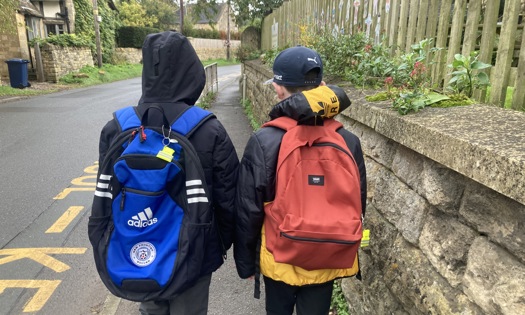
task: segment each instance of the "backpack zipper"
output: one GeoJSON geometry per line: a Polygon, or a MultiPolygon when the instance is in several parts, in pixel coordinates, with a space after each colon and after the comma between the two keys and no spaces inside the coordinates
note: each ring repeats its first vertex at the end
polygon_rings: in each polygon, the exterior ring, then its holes
{"type": "Polygon", "coordinates": [[[302,237],[292,236],[284,232],[280,232],[280,236],[283,237],[293,240],[298,241],[303,241],[319,243],[333,243],[345,245],[352,245],[357,243],[357,241],[347,241],[328,239],[320,239],[308,238],[302,237]]]}
{"type": "Polygon", "coordinates": [[[130,188],[123,187],[121,190],[122,198],[121,196],[120,209],[122,212],[124,209],[126,194],[126,192],[130,192],[142,195],[149,196],[158,196],[162,195],[165,191],[164,190],[155,192],[153,192],[141,190],[130,188]]]}

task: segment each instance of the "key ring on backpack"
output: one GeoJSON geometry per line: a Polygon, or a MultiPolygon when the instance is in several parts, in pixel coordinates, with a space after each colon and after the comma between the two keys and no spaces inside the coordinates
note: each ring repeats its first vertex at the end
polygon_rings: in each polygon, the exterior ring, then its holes
{"type": "Polygon", "coordinates": [[[177,143],[179,142],[175,139],[171,139],[169,136],[171,133],[171,125],[166,136],[165,132],[165,129],[163,125],[162,127],[163,138],[162,142],[164,146],[168,146],[168,145],[173,143],[177,143]]]}

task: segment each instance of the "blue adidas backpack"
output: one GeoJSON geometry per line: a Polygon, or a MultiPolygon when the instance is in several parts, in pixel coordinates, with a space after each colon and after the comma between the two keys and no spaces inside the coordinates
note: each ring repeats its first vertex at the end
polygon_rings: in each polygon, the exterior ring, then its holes
{"type": "Polygon", "coordinates": [[[196,152],[187,138],[208,118],[213,117],[211,113],[195,106],[189,107],[170,126],[161,108],[153,106],[148,109],[141,119],[136,112],[136,107],[127,107],[113,113],[122,131],[112,142],[104,159],[100,162],[96,189],[88,229],[90,241],[93,247],[96,266],[101,279],[111,293],[119,297],[134,301],[141,301],[169,299],[193,285],[200,275],[205,241],[211,237],[214,230],[213,213],[203,170],[196,152]],[[164,117],[164,127],[144,126],[150,109],[159,109],[164,117]]]}

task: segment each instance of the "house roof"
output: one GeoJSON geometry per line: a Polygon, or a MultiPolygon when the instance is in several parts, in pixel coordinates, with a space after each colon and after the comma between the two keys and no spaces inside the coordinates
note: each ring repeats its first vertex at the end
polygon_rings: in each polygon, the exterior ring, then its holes
{"type": "Polygon", "coordinates": [[[28,0],[20,0],[19,12],[22,14],[27,15],[38,17],[44,17],[44,15],[28,0]]]}

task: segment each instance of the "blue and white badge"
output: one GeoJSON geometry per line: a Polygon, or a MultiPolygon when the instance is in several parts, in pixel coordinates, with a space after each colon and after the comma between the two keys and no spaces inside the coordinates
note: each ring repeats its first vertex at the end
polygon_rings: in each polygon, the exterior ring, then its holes
{"type": "Polygon", "coordinates": [[[155,260],[156,256],[156,249],[154,245],[148,242],[142,242],[135,244],[132,248],[130,252],[130,257],[132,261],[136,266],[140,267],[144,267],[149,265],[155,260]]]}

